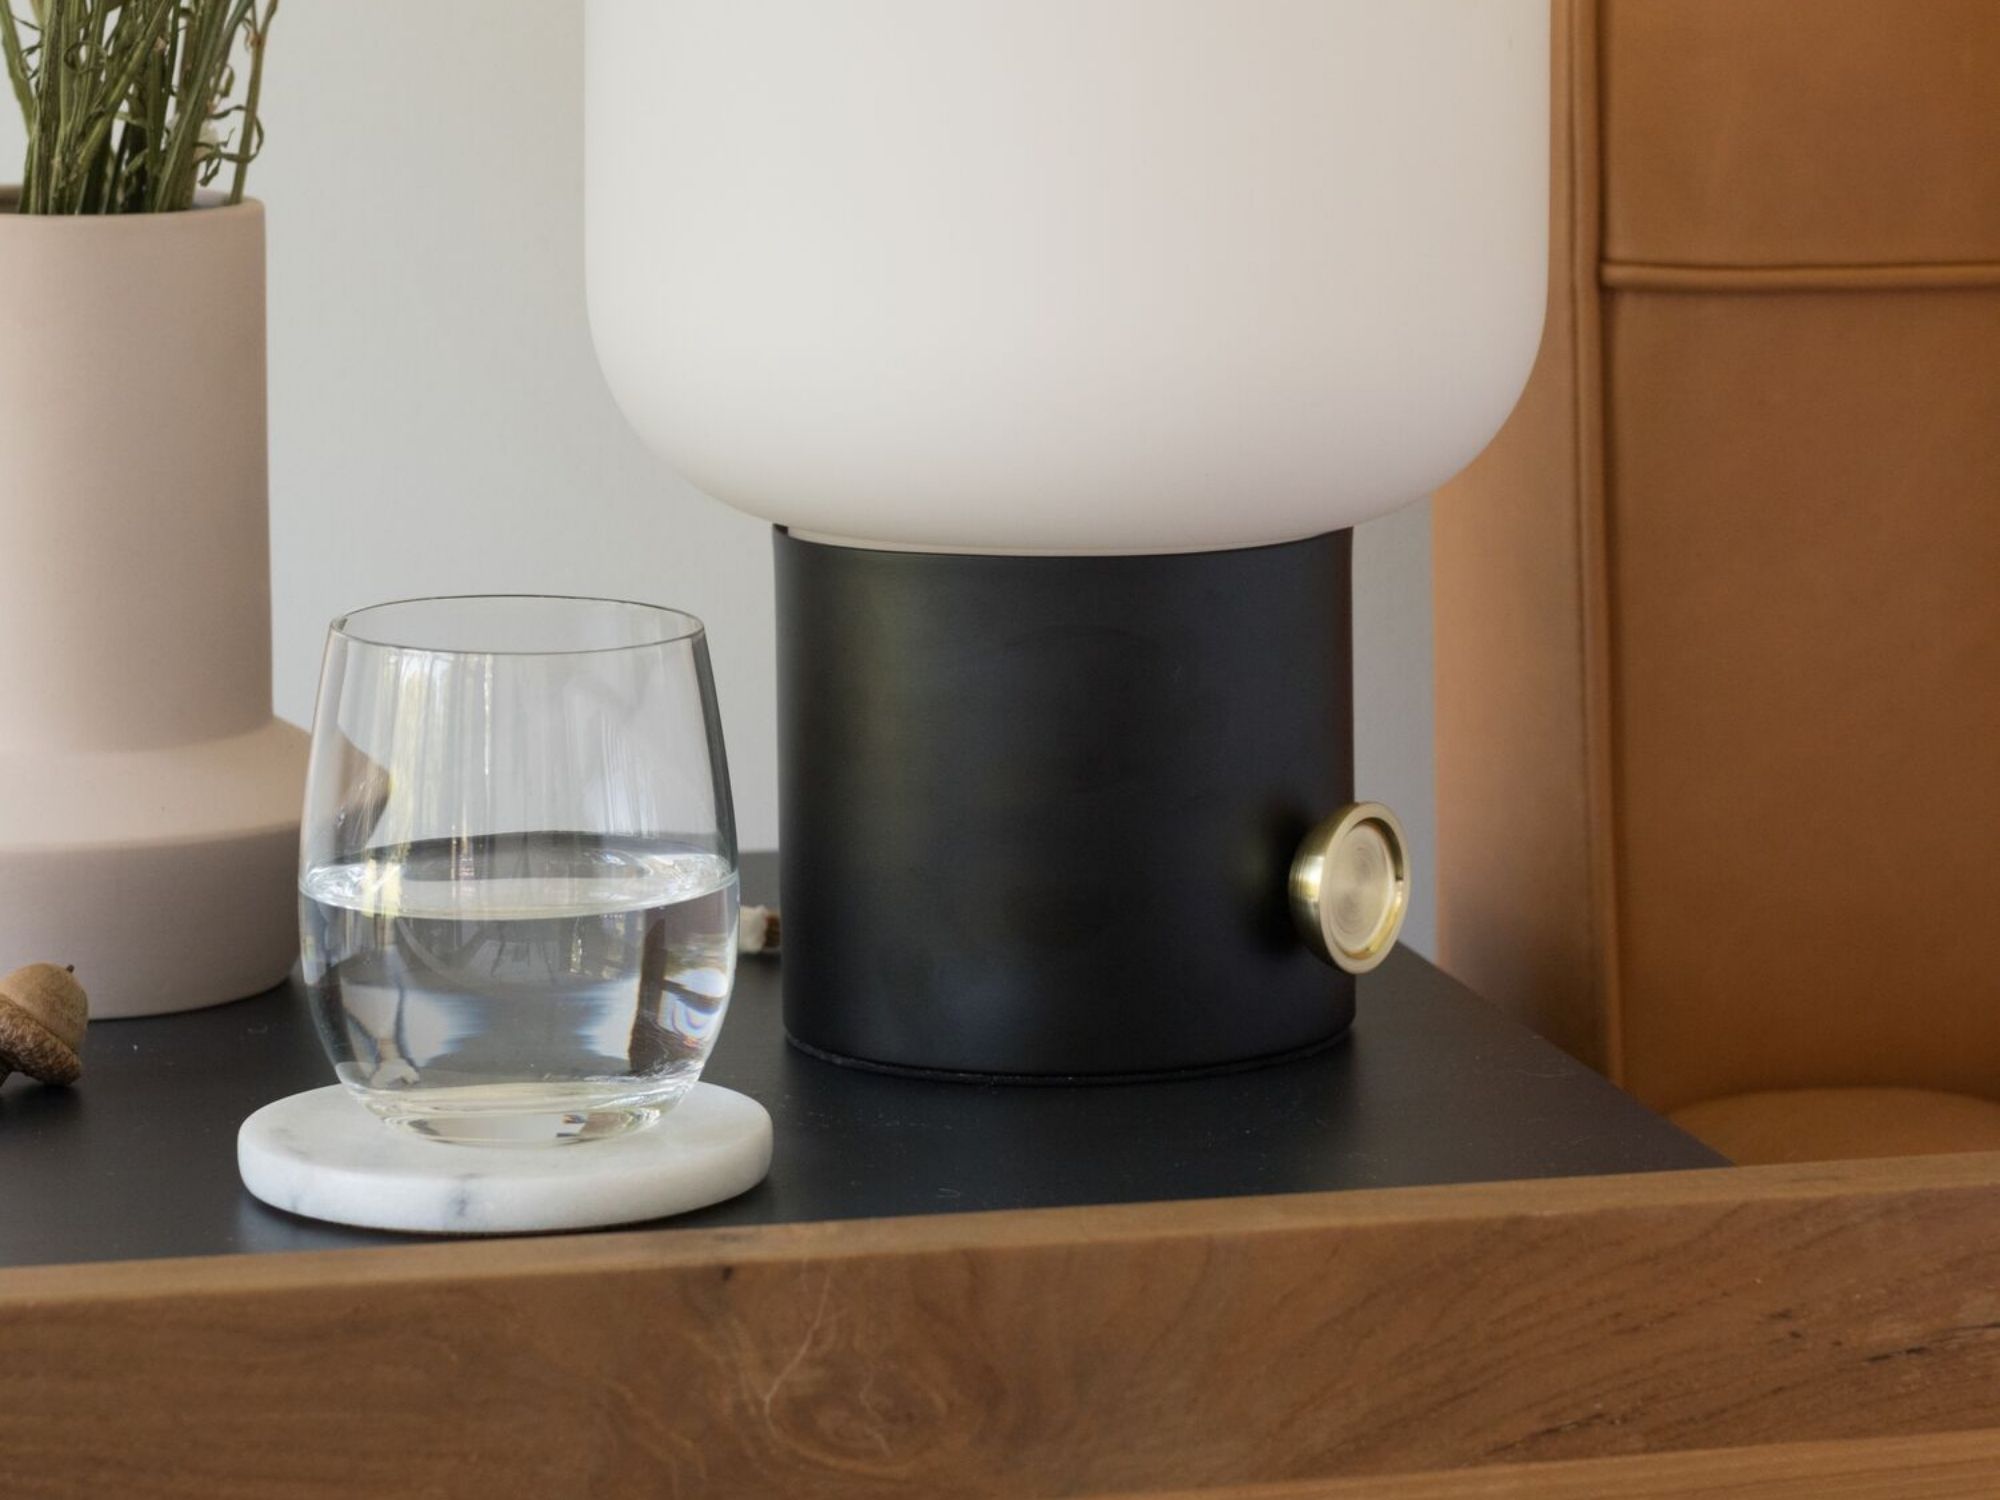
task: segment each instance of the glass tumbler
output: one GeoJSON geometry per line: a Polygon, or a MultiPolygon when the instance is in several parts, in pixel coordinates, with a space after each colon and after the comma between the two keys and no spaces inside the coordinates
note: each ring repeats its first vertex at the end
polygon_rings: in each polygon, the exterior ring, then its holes
{"type": "Polygon", "coordinates": [[[731,998],[737,953],[738,863],[728,775],[704,629],[694,616],[645,604],[558,597],[495,596],[421,599],[361,609],[332,623],[320,683],[303,824],[299,881],[304,972],[317,1025],[340,1081],[383,1120],[445,1141],[510,1144],[579,1142],[646,1126],[697,1082],[731,998]]]}

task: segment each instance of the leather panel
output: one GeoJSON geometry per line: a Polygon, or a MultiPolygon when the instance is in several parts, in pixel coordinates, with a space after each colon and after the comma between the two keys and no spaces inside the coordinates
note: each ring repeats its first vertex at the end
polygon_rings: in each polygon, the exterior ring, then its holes
{"type": "Polygon", "coordinates": [[[2000,1082],[2000,969],[1977,937],[2000,894],[2000,291],[1775,295],[1618,295],[1607,310],[1609,517],[1619,929],[1628,1084],[1663,1109],[1719,1093],[1819,1083],[1911,1083],[1986,1093],[2000,1082]]]}
{"type": "Polygon", "coordinates": [[[1611,261],[1763,267],[2000,261],[2000,9],[1990,0],[1606,0],[1603,20],[1605,252],[1611,261]]]}

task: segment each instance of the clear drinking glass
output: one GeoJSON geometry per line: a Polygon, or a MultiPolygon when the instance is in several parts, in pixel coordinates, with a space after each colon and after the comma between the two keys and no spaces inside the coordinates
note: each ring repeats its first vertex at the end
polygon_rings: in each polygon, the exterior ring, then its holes
{"type": "Polygon", "coordinates": [[[412,600],[363,609],[333,622],[323,665],[306,798],[299,879],[304,971],[317,1024],[339,1079],[382,1119],[443,1140],[510,1144],[586,1140],[649,1124],[694,1086],[715,1040],[733,987],[737,946],[738,856],[725,755],[703,625],[687,613],[635,603],[554,597],[496,596],[412,600]]]}

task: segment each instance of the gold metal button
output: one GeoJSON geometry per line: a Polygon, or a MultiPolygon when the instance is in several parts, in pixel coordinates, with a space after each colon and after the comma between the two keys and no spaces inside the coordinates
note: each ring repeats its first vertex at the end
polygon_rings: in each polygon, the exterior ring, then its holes
{"type": "Polygon", "coordinates": [[[1382,803],[1352,803],[1314,828],[1301,843],[1290,870],[1290,904],[1300,936],[1317,955],[1351,974],[1363,974],[1378,966],[1394,947],[1407,913],[1410,885],[1405,839],[1397,816],[1382,803]]]}

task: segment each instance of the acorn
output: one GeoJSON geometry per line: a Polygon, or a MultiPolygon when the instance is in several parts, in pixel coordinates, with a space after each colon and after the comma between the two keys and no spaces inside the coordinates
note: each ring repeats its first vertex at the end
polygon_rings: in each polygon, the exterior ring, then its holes
{"type": "Polygon", "coordinates": [[[82,1075],[81,1053],[88,1012],[88,997],[69,967],[39,962],[16,970],[0,980],[0,1083],[15,1069],[45,1084],[70,1085],[82,1075]]]}

